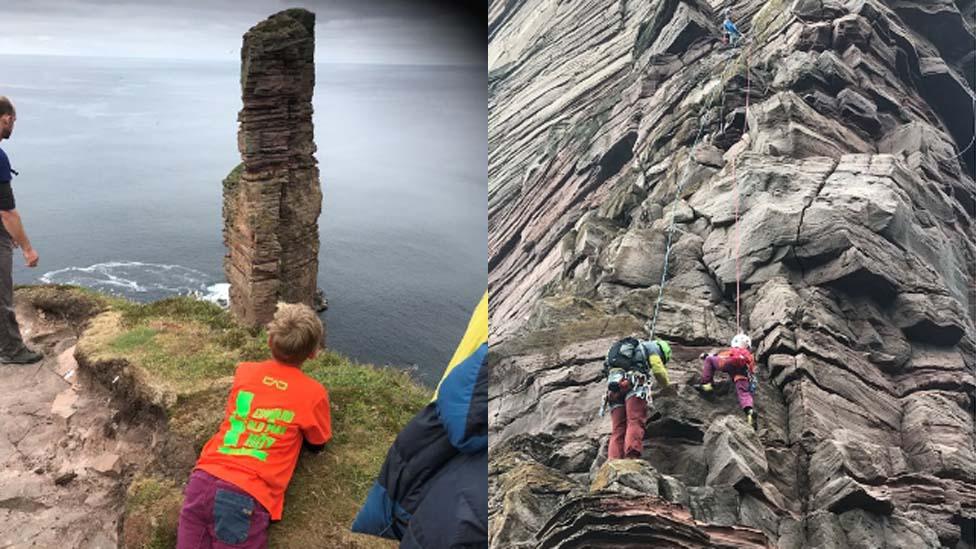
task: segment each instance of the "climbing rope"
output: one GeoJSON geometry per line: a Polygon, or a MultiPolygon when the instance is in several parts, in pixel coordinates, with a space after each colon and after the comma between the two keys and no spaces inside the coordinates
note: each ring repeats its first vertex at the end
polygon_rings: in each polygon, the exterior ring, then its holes
{"type": "MultiPolygon", "coordinates": [[[[691,162],[695,161],[695,154],[704,130],[706,116],[715,98],[714,95],[699,114],[699,128],[691,149],[689,164],[686,168],[684,174],[679,178],[674,200],[671,209],[671,218],[667,235],[665,254],[658,296],[655,305],[650,329],[649,338],[653,340],[658,316],[668,272],[670,254],[673,242],[673,236],[675,229],[676,210],[687,175],[690,170],[691,162]]],[[[721,92],[717,95],[724,95],[724,83],[721,92]]]]}
{"type": "Polygon", "coordinates": [[[969,150],[973,145],[976,140],[976,97],[973,98],[972,104],[973,108],[972,112],[974,116],[974,120],[973,137],[967,146],[964,148],[957,154],[951,157],[944,159],[937,159],[937,160],[946,162],[955,160],[959,158],[969,150]]]}
{"type": "MultiPolygon", "coordinates": [[[[690,170],[691,162],[696,162],[695,154],[704,131],[705,118],[717,95],[724,97],[724,81],[720,93],[712,96],[699,114],[699,127],[691,149],[690,160],[683,175],[679,178],[674,200],[671,207],[671,218],[668,229],[664,261],[658,295],[655,304],[649,332],[649,339],[653,339],[667,278],[670,255],[673,244],[673,236],[675,229],[676,210],[684,184],[690,170]]],[[[746,96],[746,117],[748,114],[749,91],[751,82],[749,70],[749,53],[751,49],[751,43],[746,50],[747,87],[746,96]]],[[[739,323],[738,266],[738,249],[737,252],[737,326],[739,323]]],[[[736,184],[736,231],[738,231],[738,189],[736,184]]],[[[733,159],[733,178],[735,181],[735,159],[733,159]]]]}
{"type": "MultiPolygon", "coordinates": [[[[735,190],[735,235],[736,243],[735,247],[736,263],[736,319],[737,333],[742,333],[741,314],[741,251],[740,253],[741,242],[739,225],[740,205],[740,196],[736,169],[738,154],[732,160],[732,167],[733,183],[735,190]]],[[[751,48],[746,50],[746,86],[744,131],[748,121],[748,113],[750,100],[751,84],[750,55],[751,48]]]]}

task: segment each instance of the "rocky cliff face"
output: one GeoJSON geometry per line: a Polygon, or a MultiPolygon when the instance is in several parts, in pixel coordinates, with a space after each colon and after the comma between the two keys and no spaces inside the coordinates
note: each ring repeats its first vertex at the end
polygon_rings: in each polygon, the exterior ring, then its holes
{"type": "Polygon", "coordinates": [[[230,284],[231,311],[244,323],[256,326],[266,324],[273,316],[277,301],[313,303],[316,297],[319,242],[317,221],[321,210],[321,190],[314,152],[311,100],[314,86],[314,14],[303,9],[291,9],[276,14],[252,28],[243,37],[241,79],[243,107],[240,112],[238,141],[243,163],[224,180],[224,238],[228,251],[225,261],[225,273],[230,284]]]}
{"type": "Polygon", "coordinates": [[[493,378],[491,384],[491,537],[496,547],[646,546],[676,523],[657,517],[628,522],[619,516],[661,517],[670,502],[688,511],[697,541],[673,546],[722,546],[702,525],[758,530],[771,547],[973,547],[976,542],[974,280],[976,199],[974,129],[974,3],[855,0],[744,1],[729,5],[701,1],[499,0],[489,4],[490,132],[489,249],[493,378]],[[593,482],[605,471],[609,419],[596,416],[604,388],[599,366],[609,344],[620,336],[647,332],[659,290],[668,231],[675,226],[665,289],[655,334],[673,341],[672,390],[655,390],[644,456],[650,467],[630,473],[637,490],[593,482]],[[697,380],[700,353],[728,343],[738,324],[752,336],[760,366],[760,429],[754,434],[741,420],[732,391],[705,400],[687,385],[697,380]],[[716,34],[726,6],[750,40],[742,49],[723,50],[716,34]],[[603,535],[619,526],[634,536],[608,541],[603,535]]]}

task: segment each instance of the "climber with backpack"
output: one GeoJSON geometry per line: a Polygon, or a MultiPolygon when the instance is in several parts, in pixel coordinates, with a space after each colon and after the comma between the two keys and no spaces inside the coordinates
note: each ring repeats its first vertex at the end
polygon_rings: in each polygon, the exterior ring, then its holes
{"type": "Polygon", "coordinates": [[[729,348],[715,354],[702,354],[700,358],[704,360],[701,383],[694,386],[701,393],[707,395],[712,394],[713,390],[712,382],[716,371],[725,372],[731,377],[735,385],[739,405],[745,414],[749,426],[756,430],[756,414],[753,407],[753,395],[756,391],[755,368],[755,360],[750,350],[751,346],[751,339],[745,333],[740,333],[733,337],[729,348]]]}
{"type": "Polygon", "coordinates": [[[642,341],[632,337],[627,337],[613,344],[607,354],[604,364],[604,374],[607,378],[607,390],[600,416],[609,403],[612,423],[612,429],[608,450],[608,459],[638,459],[642,456],[643,441],[648,415],[648,407],[651,396],[651,376],[665,388],[670,384],[665,366],[671,358],[670,344],[662,340],[642,341]]]}
{"type": "Polygon", "coordinates": [[[731,7],[725,10],[725,19],[723,23],[723,43],[727,43],[733,48],[738,46],[743,37],[742,33],[738,29],[731,19],[732,13],[731,7]]]}

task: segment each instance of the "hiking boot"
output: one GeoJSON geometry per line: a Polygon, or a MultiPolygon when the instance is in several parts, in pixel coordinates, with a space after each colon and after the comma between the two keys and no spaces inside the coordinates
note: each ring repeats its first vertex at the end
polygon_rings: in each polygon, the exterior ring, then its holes
{"type": "Polygon", "coordinates": [[[754,409],[750,409],[746,411],[746,416],[748,425],[755,430],[757,429],[756,415],[754,409]]]}
{"type": "Polygon", "coordinates": [[[24,346],[12,354],[0,356],[0,363],[9,364],[32,364],[38,362],[44,358],[42,354],[31,350],[25,346],[24,346]]]}
{"type": "Polygon", "coordinates": [[[692,386],[701,393],[706,394],[711,394],[714,390],[711,383],[704,384],[696,384],[692,386]]]}

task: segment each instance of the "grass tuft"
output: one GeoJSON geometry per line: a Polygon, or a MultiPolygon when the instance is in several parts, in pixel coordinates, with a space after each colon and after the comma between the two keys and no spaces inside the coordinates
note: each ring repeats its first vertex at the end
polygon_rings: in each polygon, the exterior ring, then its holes
{"type": "Polygon", "coordinates": [[[131,351],[139,347],[147,347],[151,345],[151,341],[158,332],[152,329],[144,327],[140,327],[121,334],[111,342],[110,346],[114,349],[121,352],[131,351]]]}
{"type": "Polygon", "coordinates": [[[176,546],[176,531],[179,513],[182,503],[182,493],[178,486],[170,481],[153,477],[140,476],[134,479],[127,490],[126,499],[126,512],[123,536],[123,545],[128,548],[155,549],[169,549],[176,546]]]}

